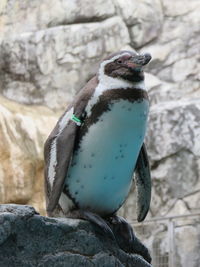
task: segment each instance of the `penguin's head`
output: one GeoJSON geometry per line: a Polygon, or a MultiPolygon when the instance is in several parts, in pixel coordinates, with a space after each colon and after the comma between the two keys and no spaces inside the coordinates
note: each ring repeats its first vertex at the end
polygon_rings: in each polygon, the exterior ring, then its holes
{"type": "Polygon", "coordinates": [[[102,76],[106,76],[111,77],[115,79],[122,79],[131,82],[139,82],[143,80],[144,80],[143,66],[144,66],[149,63],[151,59],[151,55],[149,53],[141,54],[131,51],[120,51],[120,52],[112,54],[104,60],[102,62],[100,65],[100,69],[99,73],[100,79],[102,76]]]}

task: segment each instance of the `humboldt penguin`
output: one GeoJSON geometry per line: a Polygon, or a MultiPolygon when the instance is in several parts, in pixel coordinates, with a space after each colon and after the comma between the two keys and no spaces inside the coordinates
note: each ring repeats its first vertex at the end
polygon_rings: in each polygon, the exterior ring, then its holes
{"type": "MultiPolygon", "coordinates": [[[[144,220],[149,209],[151,194],[151,182],[148,158],[144,142],[149,110],[149,103],[147,91],[145,87],[143,67],[152,59],[149,53],[141,54],[131,51],[120,51],[109,56],[101,62],[97,73],[79,92],[59,120],[46,142],[44,151],[45,165],[45,184],[48,216],[58,216],[83,218],[96,224],[116,239],[120,240],[119,235],[128,237],[127,245],[131,247],[131,242],[136,239],[130,225],[122,218],[115,214],[125,201],[129,193],[134,177],[136,181],[137,193],[137,218],[139,222],[144,220]]],[[[147,250],[143,255],[150,262],[147,250]]],[[[124,250],[130,250],[124,244],[124,250]]]]}

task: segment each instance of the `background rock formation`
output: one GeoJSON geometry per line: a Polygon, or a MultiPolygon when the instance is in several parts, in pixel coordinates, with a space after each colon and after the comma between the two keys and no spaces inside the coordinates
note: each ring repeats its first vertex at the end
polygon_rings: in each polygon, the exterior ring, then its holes
{"type": "MultiPolygon", "coordinates": [[[[147,139],[147,143],[152,169],[153,189],[151,210],[148,216],[164,216],[198,212],[200,207],[200,90],[199,86],[200,38],[200,0],[143,0],[139,1],[133,0],[96,0],[92,2],[87,0],[47,0],[0,0],[0,90],[1,94],[0,103],[0,142],[1,152],[0,175],[0,202],[31,203],[44,215],[44,205],[42,173],[43,166],[42,151],[43,143],[65,106],[70,102],[74,95],[97,70],[99,61],[108,54],[117,50],[131,48],[152,53],[153,59],[146,70],[146,82],[149,92],[151,103],[151,109],[147,139]]],[[[130,220],[135,219],[135,196],[134,187],[125,206],[120,213],[130,220]]],[[[179,239],[183,238],[178,231],[177,235],[179,239]]],[[[197,229],[190,229],[193,234],[197,229]]]]}
{"type": "Polygon", "coordinates": [[[52,124],[56,124],[56,118],[55,113],[43,106],[28,106],[22,105],[16,102],[12,102],[1,96],[0,99],[0,152],[1,150],[0,159],[0,203],[8,203],[10,202],[22,204],[31,204],[38,210],[44,211],[45,207],[44,203],[43,180],[43,145],[48,131],[51,131],[52,124]]]}

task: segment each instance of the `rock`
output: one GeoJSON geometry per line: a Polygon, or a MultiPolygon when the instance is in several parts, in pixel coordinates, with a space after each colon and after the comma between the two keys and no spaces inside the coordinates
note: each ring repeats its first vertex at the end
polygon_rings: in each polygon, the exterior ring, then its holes
{"type": "Polygon", "coordinates": [[[25,32],[36,31],[46,28],[75,23],[83,23],[87,21],[99,21],[114,15],[115,11],[115,8],[111,0],[106,1],[98,0],[93,1],[92,6],[88,0],[81,0],[76,1],[66,0],[60,0],[55,2],[54,0],[33,1],[17,0],[3,0],[0,7],[0,26],[2,30],[1,33],[2,34],[10,36],[23,33],[25,32]]]}
{"type": "Polygon", "coordinates": [[[175,62],[172,69],[172,78],[174,82],[180,82],[185,80],[193,73],[195,68],[196,68],[196,63],[197,63],[195,58],[189,58],[185,59],[182,59],[175,62]]]}
{"type": "MultiPolygon", "coordinates": [[[[199,59],[200,49],[198,44],[200,40],[199,35],[200,31],[198,26],[200,22],[199,11],[200,5],[200,1],[192,0],[191,2],[185,1],[175,1],[163,0],[163,12],[166,14],[162,26],[162,30],[156,40],[156,43],[151,43],[144,48],[152,54],[153,59],[147,68],[147,70],[163,81],[172,83],[171,90],[177,89],[177,96],[191,98],[195,95],[199,95],[199,73],[197,70],[199,66],[199,59]]],[[[175,93],[173,99],[177,99],[175,93]]]]}
{"type": "Polygon", "coordinates": [[[185,223],[185,226],[180,227],[180,226],[176,228],[175,233],[176,242],[175,251],[177,259],[176,266],[179,267],[179,266],[184,267],[190,266],[191,267],[195,267],[200,265],[199,252],[200,248],[199,241],[200,235],[198,225],[197,223],[193,225],[189,225],[189,222],[187,226],[185,223]]]}
{"type": "Polygon", "coordinates": [[[150,157],[152,161],[157,161],[170,156],[182,150],[188,150],[198,157],[200,154],[200,145],[198,141],[198,137],[200,134],[199,121],[200,111],[199,113],[200,105],[200,99],[195,99],[193,100],[188,100],[172,101],[159,104],[155,105],[151,108],[150,117],[150,121],[148,129],[147,138],[148,148],[149,146],[150,157]]]}
{"type": "Polygon", "coordinates": [[[124,23],[120,17],[114,17],[101,22],[80,24],[57,27],[30,33],[25,33],[12,38],[4,39],[1,46],[0,63],[0,67],[3,71],[0,73],[2,94],[10,99],[23,103],[30,104],[44,104],[52,108],[60,109],[66,107],[66,103],[72,99],[72,95],[84,85],[91,76],[95,74],[100,60],[106,55],[115,50],[119,50],[129,43],[129,36],[128,31],[124,23]]]}
{"type": "MultiPolygon", "coordinates": [[[[171,216],[179,214],[189,213],[192,209],[196,212],[199,206],[199,196],[200,182],[199,178],[200,174],[200,159],[199,157],[200,149],[198,140],[200,135],[199,120],[200,122],[200,99],[194,100],[186,100],[163,102],[153,106],[151,108],[148,131],[146,141],[151,164],[152,184],[152,196],[150,212],[148,216],[171,216]],[[196,195],[194,194],[197,189],[196,195]]],[[[120,210],[120,214],[131,221],[136,220],[136,195],[135,188],[133,188],[125,204],[120,210]]],[[[159,86],[159,80],[153,79],[152,85],[159,86]]]]}
{"type": "Polygon", "coordinates": [[[184,197],[184,200],[189,210],[193,213],[198,213],[199,211],[200,195],[200,189],[198,188],[192,192],[188,194],[184,197]]]}
{"type": "Polygon", "coordinates": [[[0,205],[0,247],[1,251],[0,258],[0,266],[11,266],[15,267],[36,266],[46,266],[50,267],[57,266],[109,266],[126,266],[148,267],[152,266],[145,261],[141,256],[134,254],[127,254],[118,247],[116,243],[105,235],[98,231],[95,226],[86,221],[74,219],[63,219],[43,217],[37,214],[32,207],[27,206],[11,205],[0,205]]]}
{"type": "Polygon", "coordinates": [[[136,1],[126,0],[116,0],[116,6],[118,14],[124,19],[126,23],[129,28],[131,39],[131,43],[135,49],[142,46],[156,38],[159,34],[161,29],[163,17],[161,5],[160,1],[156,0],[151,1],[149,0],[136,1]]]}
{"type": "MultiPolygon", "coordinates": [[[[198,125],[199,120],[200,100],[196,99],[197,100],[173,101],[167,102],[154,105],[151,110],[149,128],[147,138],[147,144],[152,166],[153,191],[152,196],[151,211],[155,217],[155,215],[174,215],[178,214],[180,209],[175,204],[178,199],[182,199],[192,192],[197,188],[200,188],[200,183],[199,179],[200,171],[200,162],[199,157],[200,149],[198,140],[198,136],[200,136],[200,129],[198,125]]],[[[185,208],[184,209],[189,212],[188,206],[183,203],[185,208]]]]}
{"type": "Polygon", "coordinates": [[[163,9],[166,16],[174,17],[187,15],[187,14],[192,12],[198,9],[199,5],[199,1],[197,0],[192,0],[189,4],[187,0],[177,0],[172,2],[168,0],[163,0],[163,9]]]}
{"type": "Polygon", "coordinates": [[[7,203],[11,202],[24,204],[28,203],[32,204],[41,212],[45,215],[43,184],[43,146],[44,142],[56,121],[56,116],[53,112],[46,108],[37,106],[34,107],[21,105],[10,101],[0,96],[0,148],[1,152],[0,173],[0,203],[7,203]]]}

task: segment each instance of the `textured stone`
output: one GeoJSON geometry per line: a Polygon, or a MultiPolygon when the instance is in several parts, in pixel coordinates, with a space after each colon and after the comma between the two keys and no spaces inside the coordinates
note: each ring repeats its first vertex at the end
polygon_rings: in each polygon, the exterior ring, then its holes
{"type": "Polygon", "coordinates": [[[56,115],[51,111],[43,107],[31,107],[21,105],[7,100],[0,96],[0,149],[1,153],[0,160],[1,158],[0,167],[0,203],[7,203],[11,202],[24,204],[27,203],[33,204],[38,210],[44,214],[44,203],[43,180],[43,144],[49,132],[55,123],[56,121],[56,115]]]}
{"type": "Polygon", "coordinates": [[[200,99],[195,99],[193,100],[188,100],[172,101],[159,104],[155,105],[151,108],[149,128],[147,136],[147,140],[149,149],[150,156],[152,161],[157,161],[170,156],[182,150],[188,150],[196,156],[200,156],[200,143],[198,142],[198,138],[200,135],[199,121],[200,119],[200,99]]]}
{"type": "Polygon", "coordinates": [[[151,41],[157,37],[161,29],[163,17],[162,12],[161,4],[159,0],[144,0],[140,1],[124,0],[116,0],[117,11],[122,17],[125,21],[129,29],[131,38],[131,42],[133,47],[137,48],[142,46],[151,41]]]}
{"type": "Polygon", "coordinates": [[[197,188],[197,189],[193,191],[193,192],[189,194],[184,197],[184,200],[189,210],[194,213],[198,213],[199,211],[200,195],[200,188],[197,188]]]}
{"type": "Polygon", "coordinates": [[[200,237],[199,225],[197,224],[193,226],[191,225],[186,225],[182,227],[177,227],[175,233],[176,243],[175,250],[177,258],[176,266],[179,267],[188,267],[188,266],[192,267],[196,267],[200,265],[199,253],[200,247],[199,241],[200,237]]]}
{"type": "Polygon", "coordinates": [[[83,86],[86,82],[96,71],[101,58],[112,51],[121,49],[129,43],[129,36],[127,28],[120,17],[114,17],[99,23],[89,23],[57,27],[32,33],[25,33],[9,39],[5,39],[1,46],[1,57],[0,66],[2,69],[1,76],[1,86],[3,95],[9,98],[23,103],[44,104],[52,108],[61,108],[66,106],[66,102],[68,102],[72,99],[72,95],[83,86]]]}
{"type": "Polygon", "coordinates": [[[127,254],[118,247],[116,243],[101,232],[88,222],[74,219],[59,219],[43,217],[35,213],[33,208],[28,206],[10,205],[0,205],[0,221],[4,223],[0,223],[0,247],[1,251],[0,258],[0,265],[3,266],[23,267],[28,266],[46,266],[50,267],[56,266],[65,267],[76,266],[106,266],[110,267],[119,266],[146,267],[151,266],[141,256],[134,254],[127,254]]]}
{"type": "Polygon", "coordinates": [[[115,8],[111,0],[106,1],[100,0],[94,0],[92,6],[89,0],[42,0],[44,1],[36,0],[2,0],[0,7],[0,26],[2,30],[1,34],[12,36],[13,35],[20,34],[25,32],[36,31],[47,28],[62,25],[74,23],[79,23],[89,21],[97,21],[102,20],[111,16],[115,14],[115,8]]]}
{"type": "MultiPolygon", "coordinates": [[[[200,189],[200,155],[199,157],[200,149],[199,144],[200,129],[199,125],[200,117],[200,99],[194,100],[186,100],[163,102],[151,107],[150,117],[147,137],[146,140],[151,164],[152,182],[153,180],[151,206],[149,216],[165,216],[188,213],[192,210],[197,211],[199,207],[199,194],[198,189],[200,189]],[[189,195],[196,190],[198,191],[194,196],[189,195]],[[189,201],[193,196],[195,203],[189,201]],[[183,199],[183,201],[179,201],[179,199],[183,199]]],[[[120,214],[130,220],[136,220],[136,197],[134,191],[134,186],[125,204],[120,211],[120,214]]],[[[152,85],[158,86],[159,80],[153,80],[152,85]]]]}
{"type": "MultiPolygon", "coordinates": [[[[151,211],[153,215],[176,215],[181,210],[177,207],[174,207],[177,199],[183,198],[200,186],[199,175],[200,177],[200,164],[199,155],[200,149],[198,140],[200,135],[199,119],[200,111],[200,99],[195,99],[197,100],[173,101],[154,105],[151,110],[149,128],[147,139],[152,168],[153,189],[151,211]]],[[[186,211],[188,210],[188,206],[186,206],[186,211]]]]}
{"type": "Polygon", "coordinates": [[[199,1],[197,0],[193,0],[189,2],[186,0],[177,0],[172,2],[168,0],[162,0],[163,4],[163,10],[166,16],[169,16],[174,17],[187,15],[195,10],[198,10],[199,6],[199,1]]]}
{"type": "Polygon", "coordinates": [[[174,86],[179,90],[182,91],[182,96],[190,90],[191,93],[199,89],[199,73],[197,70],[199,67],[200,48],[198,44],[200,40],[200,30],[198,26],[200,22],[199,12],[200,6],[200,2],[195,0],[189,1],[175,1],[163,0],[163,11],[166,12],[166,16],[163,22],[161,31],[156,41],[156,44],[152,43],[144,47],[149,51],[151,51],[153,59],[149,65],[148,70],[166,82],[175,82],[174,86]]]}

